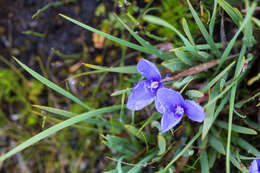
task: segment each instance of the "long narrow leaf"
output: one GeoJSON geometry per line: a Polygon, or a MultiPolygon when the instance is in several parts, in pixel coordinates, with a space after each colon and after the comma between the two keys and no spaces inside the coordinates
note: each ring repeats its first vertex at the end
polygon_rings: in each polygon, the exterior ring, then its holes
{"type": "Polygon", "coordinates": [[[0,157],[0,161],[3,161],[8,158],[21,151],[30,146],[47,137],[63,129],[79,122],[97,115],[101,114],[118,110],[122,107],[118,105],[115,106],[112,106],[99,109],[87,112],[73,117],[60,123],[53,126],[43,131],[27,140],[21,144],[17,146],[11,150],[0,157]]]}
{"type": "Polygon", "coordinates": [[[65,15],[61,14],[59,14],[59,15],[75,24],[80,26],[85,29],[90,30],[88,31],[94,32],[100,35],[101,35],[106,38],[120,44],[125,46],[139,51],[142,52],[149,54],[152,54],[151,50],[149,49],[138,45],[127,41],[113,36],[109,34],[105,33],[94,28],[80,22],[65,15]]]}
{"type": "Polygon", "coordinates": [[[227,57],[231,51],[234,45],[236,40],[241,32],[244,28],[251,18],[254,12],[256,5],[256,3],[253,3],[251,7],[249,9],[241,25],[236,33],[233,37],[231,41],[229,43],[227,47],[221,57],[220,60],[217,70],[218,71],[220,69],[224,62],[227,58],[227,57]]]}
{"type": "Polygon", "coordinates": [[[13,57],[16,62],[24,69],[29,73],[35,78],[41,82],[48,87],[61,94],[75,102],[87,109],[90,110],[91,108],[80,100],[74,96],[70,93],[60,87],[54,83],[45,78],[36,72],[31,69],[27,66],[18,60],[17,58],[13,57]]]}
{"type": "Polygon", "coordinates": [[[205,27],[199,18],[199,17],[190,3],[189,0],[187,0],[190,10],[200,30],[205,39],[212,49],[212,50],[215,54],[218,57],[222,56],[221,55],[220,51],[217,48],[212,38],[209,34],[205,27]]]}

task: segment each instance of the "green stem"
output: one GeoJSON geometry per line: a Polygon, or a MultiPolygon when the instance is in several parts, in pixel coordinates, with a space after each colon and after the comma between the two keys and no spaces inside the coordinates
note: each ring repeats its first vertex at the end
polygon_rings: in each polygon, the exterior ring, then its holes
{"type": "MultiPolygon", "coordinates": [[[[238,82],[238,80],[234,85],[231,90],[230,104],[229,113],[228,131],[227,145],[226,163],[226,173],[230,173],[230,149],[231,137],[232,123],[234,108],[234,104],[235,100],[236,90],[238,82]]],[[[242,60],[244,55],[245,55],[247,47],[245,46],[247,45],[243,45],[243,46],[241,50],[240,54],[236,67],[235,74],[234,78],[237,78],[239,75],[241,71],[242,67],[242,60]]]]}

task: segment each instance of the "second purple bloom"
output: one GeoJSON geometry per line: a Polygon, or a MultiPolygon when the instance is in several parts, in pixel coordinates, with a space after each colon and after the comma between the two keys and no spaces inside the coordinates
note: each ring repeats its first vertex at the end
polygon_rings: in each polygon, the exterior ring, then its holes
{"type": "Polygon", "coordinates": [[[189,118],[194,121],[198,122],[202,122],[205,118],[205,114],[204,110],[199,104],[194,101],[190,100],[184,100],[180,93],[170,89],[163,88],[158,90],[157,95],[156,107],[157,111],[163,114],[163,116],[161,120],[161,131],[162,133],[167,131],[171,129],[178,124],[181,120],[184,114],[185,112],[189,118]]]}

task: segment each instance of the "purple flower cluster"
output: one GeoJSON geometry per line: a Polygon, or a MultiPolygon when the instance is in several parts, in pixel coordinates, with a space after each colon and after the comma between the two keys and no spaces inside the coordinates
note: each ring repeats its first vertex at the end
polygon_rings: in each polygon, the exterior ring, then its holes
{"type": "Polygon", "coordinates": [[[159,71],[155,65],[147,60],[141,59],[137,65],[137,69],[140,74],[148,80],[139,81],[133,90],[129,97],[127,104],[127,108],[131,110],[140,110],[154,101],[157,111],[163,114],[161,121],[161,133],[165,132],[171,129],[179,123],[183,117],[184,113],[192,120],[198,122],[202,122],[205,117],[205,113],[203,109],[199,104],[194,101],[190,100],[184,100],[180,93],[176,91],[170,89],[164,88],[164,87],[161,81],[161,75],[159,71]]]}

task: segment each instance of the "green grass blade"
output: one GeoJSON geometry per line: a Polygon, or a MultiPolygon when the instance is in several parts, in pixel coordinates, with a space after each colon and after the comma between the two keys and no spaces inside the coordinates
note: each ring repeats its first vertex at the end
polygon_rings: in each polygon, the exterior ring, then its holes
{"type": "Polygon", "coordinates": [[[256,97],[260,95],[260,91],[256,93],[256,94],[249,98],[240,102],[235,104],[235,107],[240,108],[246,103],[250,101],[255,99],[256,97]]]}
{"type": "Polygon", "coordinates": [[[112,93],[111,96],[116,96],[121,95],[125,93],[129,92],[134,88],[126,88],[128,89],[119,90],[112,93]]]}
{"type": "Polygon", "coordinates": [[[219,139],[214,136],[210,135],[209,138],[209,143],[212,147],[213,148],[218,152],[224,155],[225,155],[225,149],[223,144],[219,139]]]}
{"type": "Polygon", "coordinates": [[[208,90],[219,80],[223,77],[228,70],[230,70],[230,68],[234,65],[235,61],[233,61],[233,62],[229,64],[226,68],[213,79],[201,90],[204,94],[207,90],[208,90]]]}
{"type": "Polygon", "coordinates": [[[140,161],[138,162],[136,166],[135,166],[126,173],[136,173],[141,172],[142,168],[144,168],[144,167],[143,165],[148,162],[150,161],[156,156],[157,152],[155,152],[157,151],[153,152],[145,157],[140,161]]]}
{"type": "MultiPolygon", "coordinates": [[[[224,97],[219,105],[216,110],[215,112],[215,114],[212,109],[211,111],[210,108],[210,107],[216,103],[216,102],[209,106],[209,109],[206,109],[206,111],[209,111],[210,114],[212,111],[214,113],[214,116],[214,117],[205,118],[203,125],[202,138],[202,140],[204,140],[213,124],[218,116],[219,114],[222,110],[227,102],[229,98],[229,95],[228,95],[224,97]]],[[[208,117],[208,114],[207,115],[208,117]]]]}
{"type": "Polygon", "coordinates": [[[247,153],[250,153],[257,157],[260,156],[260,154],[259,150],[252,145],[248,142],[242,138],[238,137],[235,139],[237,145],[239,145],[239,146],[247,151],[247,153]]]}
{"type": "MultiPolygon", "coordinates": [[[[33,106],[45,111],[46,111],[53,114],[57,115],[62,118],[72,118],[72,117],[77,115],[77,114],[70,112],[62,110],[55,108],[45,106],[37,105],[33,105],[33,106]]],[[[97,115],[96,118],[98,119],[87,119],[83,121],[89,123],[93,124],[107,126],[111,126],[111,124],[105,119],[101,116],[97,115]]],[[[124,128],[119,124],[114,124],[114,128],[115,127],[122,129],[124,128]]],[[[54,115],[49,115],[52,116],[54,115]]]]}
{"type": "Polygon", "coordinates": [[[73,117],[60,123],[53,126],[43,131],[27,140],[21,144],[17,146],[11,150],[0,157],[0,161],[3,161],[8,158],[21,151],[30,146],[47,137],[61,130],[74,124],[79,122],[97,115],[101,114],[118,110],[120,110],[121,106],[117,106],[112,106],[99,109],[87,112],[73,117]]]}
{"type": "Polygon", "coordinates": [[[188,66],[184,64],[186,63],[184,63],[178,58],[174,58],[166,61],[163,61],[161,65],[169,69],[170,70],[172,71],[170,72],[176,72],[174,71],[179,70],[186,69],[184,68],[188,66]]]}
{"type": "Polygon", "coordinates": [[[177,58],[187,65],[192,66],[195,64],[190,60],[192,59],[190,54],[187,52],[181,51],[176,49],[174,52],[177,58]]]}
{"type": "Polygon", "coordinates": [[[193,46],[195,45],[195,43],[189,29],[187,22],[185,18],[182,18],[181,23],[182,21],[182,26],[186,35],[193,46]]]}
{"type": "MultiPolygon", "coordinates": [[[[230,171],[230,161],[229,163],[230,155],[230,147],[231,139],[232,123],[233,118],[234,106],[236,92],[238,81],[234,84],[234,85],[231,90],[230,104],[229,109],[229,115],[228,132],[227,143],[226,166],[226,172],[229,173],[230,171]]],[[[242,60],[244,55],[245,55],[247,47],[244,44],[241,50],[239,58],[236,66],[234,78],[237,78],[239,75],[242,69],[242,60]]]]}
{"type": "Polygon", "coordinates": [[[231,18],[235,24],[239,27],[240,26],[240,22],[242,22],[242,18],[243,19],[241,14],[237,8],[234,8],[224,0],[217,0],[218,3],[225,11],[231,18]]]}
{"type": "Polygon", "coordinates": [[[136,65],[130,66],[114,67],[107,67],[95,65],[84,63],[83,64],[83,65],[89,68],[91,68],[97,70],[101,70],[105,72],[109,72],[124,73],[131,74],[129,73],[133,74],[138,73],[137,68],[136,70],[136,65]]]}
{"type": "Polygon", "coordinates": [[[217,0],[214,0],[214,7],[212,16],[210,21],[209,28],[209,32],[211,37],[213,37],[214,28],[216,19],[217,4],[217,0]]]}
{"type": "Polygon", "coordinates": [[[252,20],[258,27],[259,29],[260,27],[260,20],[254,17],[253,16],[252,20]]]}
{"type": "Polygon", "coordinates": [[[67,117],[71,117],[77,115],[77,114],[67,111],[55,108],[44,106],[38,105],[34,105],[32,106],[48,112],[55,114],[61,115],[67,117]]]}
{"type": "Polygon", "coordinates": [[[200,159],[201,169],[201,173],[209,173],[209,168],[208,157],[207,152],[205,149],[201,152],[200,157],[201,155],[200,159]]]}
{"type": "Polygon", "coordinates": [[[153,53],[155,55],[163,59],[168,59],[173,57],[173,56],[162,51],[158,49],[153,46],[147,41],[145,40],[141,37],[128,26],[115,14],[114,14],[116,18],[130,33],[142,46],[147,48],[150,49],[153,53]]]}
{"type": "Polygon", "coordinates": [[[199,18],[199,17],[190,3],[189,0],[187,0],[190,10],[200,30],[205,39],[212,49],[212,50],[215,54],[218,57],[222,56],[221,55],[220,51],[217,48],[212,38],[209,34],[205,27],[199,18]]]}
{"type": "Polygon", "coordinates": [[[35,78],[41,82],[48,87],[61,94],[75,102],[82,106],[88,110],[92,109],[91,108],[80,100],[74,96],[70,93],[60,87],[54,83],[45,78],[36,72],[31,69],[27,66],[18,60],[17,58],[13,57],[16,62],[25,70],[29,73],[35,78]]]}
{"type": "Polygon", "coordinates": [[[236,33],[229,43],[227,47],[221,57],[220,60],[217,70],[218,71],[220,69],[224,62],[227,58],[227,57],[231,51],[235,43],[235,42],[239,35],[242,31],[251,18],[254,12],[256,5],[256,3],[253,3],[251,7],[249,9],[241,25],[236,33]]]}
{"type": "Polygon", "coordinates": [[[195,141],[196,140],[198,139],[201,134],[202,130],[198,130],[200,131],[198,132],[197,133],[189,142],[175,157],[173,159],[163,170],[165,171],[177,160],[181,157],[184,153],[195,141]]]}
{"type": "Polygon", "coordinates": [[[149,49],[138,45],[127,41],[113,36],[109,34],[105,33],[94,28],[80,22],[65,15],[61,14],[59,14],[59,15],[73,23],[81,27],[90,31],[98,34],[101,35],[106,38],[120,44],[125,46],[139,51],[142,52],[149,54],[152,54],[151,50],[149,49]]]}
{"type": "Polygon", "coordinates": [[[238,80],[239,80],[241,76],[239,76],[235,79],[228,85],[226,87],[220,94],[207,103],[204,107],[205,108],[209,106],[213,103],[215,102],[220,98],[232,88],[234,84],[236,84],[238,80]]]}
{"type": "MultiPolygon", "coordinates": [[[[207,115],[204,120],[203,124],[202,133],[202,140],[204,140],[208,133],[214,121],[214,116],[216,104],[216,102],[214,102],[214,103],[210,105],[210,106],[206,108],[206,115],[207,115]]],[[[219,89],[218,91],[218,87],[215,86],[212,93],[209,93],[209,101],[213,99],[213,98],[217,96],[219,89]]]]}
{"type": "Polygon", "coordinates": [[[174,27],[167,22],[163,20],[160,18],[153,16],[150,15],[146,15],[142,18],[145,20],[151,23],[152,23],[166,27],[170,29],[176,33],[181,39],[184,43],[187,48],[187,50],[188,50],[192,53],[194,54],[192,55],[198,55],[195,48],[191,45],[191,44],[183,34],[174,27]]]}
{"type": "Polygon", "coordinates": [[[218,120],[215,124],[220,127],[226,130],[227,130],[231,129],[234,133],[235,132],[243,134],[252,135],[257,135],[257,131],[256,131],[253,129],[252,129],[245,127],[233,124],[232,123],[232,128],[229,128],[229,124],[223,121],[218,120]]]}

